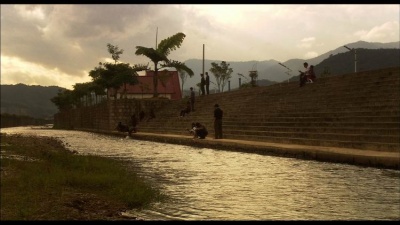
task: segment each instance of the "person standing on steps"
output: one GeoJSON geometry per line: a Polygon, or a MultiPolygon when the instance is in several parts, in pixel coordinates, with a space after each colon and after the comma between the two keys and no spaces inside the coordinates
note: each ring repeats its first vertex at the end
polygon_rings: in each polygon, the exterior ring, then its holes
{"type": "Polygon", "coordinates": [[[194,106],[195,102],[195,93],[192,86],[191,88],[190,86],[190,97],[191,111],[194,112],[195,110],[194,106]]]}
{"type": "Polygon", "coordinates": [[[210,79],[207,71],[205,74],[206,75],[205,79],[206,93],[208,95],[209,95],[209,91],[210,79]]]}
{"type": "Polygon", "coordinates": [[[223,138],[222,131],[222,126],[223,110],[218,106],[220,105],[216,104],[214,106],[214,121],[215,139],[221,139],[223,138]]]}
{"type": "Polygon", "coordinates": [[[200,85],[201,95],[205,95],[205,89],[206,81],[204,77],[204,74],[201,74],[201,80],[200,85]]]}

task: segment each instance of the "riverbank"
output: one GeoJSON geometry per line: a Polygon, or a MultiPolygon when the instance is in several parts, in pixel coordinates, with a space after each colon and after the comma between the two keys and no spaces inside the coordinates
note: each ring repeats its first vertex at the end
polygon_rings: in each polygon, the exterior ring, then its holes
{"type": "Polygon", "coordinates": [[[121,161],[109,158],[87,155],[78,155],[66,149],[60,141],[54,138],[34,136],[6,135],[1,133],[1,210],[0,217],[1,221],[10,220],[134,220],[141,220],[136,217],[127,217],[123,212],[130,209],[143,207],[151,202],[162,198],[158,191],[153,189],[143,180],[139,177],[121,161]]]}
{"type": "MultiPolygon", "coordinates": [[[[143,140],[199,147],[232,151],[236,151],[283,157],[287,157],[335,163],[341,163],[360,166],[399,170],[400,170],[400,152],[374,151],[370,150],[346,148],[301,145],[263,142],[228,139],[213,139],[212,137],[208,137],[205,139],[193,139],[191,135],[158,134],[152,133],[139,132],[132,134],[131,138],[139,140],[143,140]]],[[[104,131],[85,129],[81,129],[85,131],[125,137],[127,134],[114,131],[104,131]]]]}

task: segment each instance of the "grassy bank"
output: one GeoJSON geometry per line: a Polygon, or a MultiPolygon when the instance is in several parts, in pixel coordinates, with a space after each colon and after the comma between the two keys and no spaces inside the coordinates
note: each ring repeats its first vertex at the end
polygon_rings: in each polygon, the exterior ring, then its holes
{"type": "Polygon", "coordinates": [[[163,197],[159,192],[139,177],[121,161],[105,157],[75,154],[64,148],[61,142],[55,139],[46,137],[26,137],[18,135],[9,135],[1,134],[1,220],[107,220],[136,219],[122,217],[121,212],[130,209],[144,207],[154,201],[160,201],[163,197]]]}

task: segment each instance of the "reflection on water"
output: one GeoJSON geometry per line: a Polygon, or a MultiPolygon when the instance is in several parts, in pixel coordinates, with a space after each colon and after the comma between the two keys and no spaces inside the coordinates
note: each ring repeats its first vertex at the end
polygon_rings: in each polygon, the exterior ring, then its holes
{"type": "Polygon", "coordinates": [[[171,198],[166,202],[156,203],[146,210],[128,212],[148,220],[354,220],[400,220],[400,171],[384,169],[366,168],[348,165],[269,156],[192,147],[135,140],[77,131],[64,131],[48,129],[19,128],[3,128],[0,132],[30,134],[45,136],[54,136],[60,139],[71,149],[83,154],[93,154],[129,160],[141,176],[147,178],[171,198]]]}

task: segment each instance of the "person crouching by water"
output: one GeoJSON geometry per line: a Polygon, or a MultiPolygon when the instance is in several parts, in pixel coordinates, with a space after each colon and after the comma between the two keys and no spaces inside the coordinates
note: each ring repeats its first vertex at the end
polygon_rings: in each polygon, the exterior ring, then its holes
{"type": "Polygon", "coordinates": [[[195,130],[196,128],[196,124],[197,123],[193,122],[191,124],[191,129],[187,129],[189,133],[193,135],[193,138],[196,138],[196,134],[195,130]]]}
{"type": "Polygon", "coordinates": [[[195,129],[194,127],[195,133],[195,134],[193,138],[197,138],[196,137],[199,139],[205,139],[205,138],[208,134],[208,132],[205,126],[201,124],[198,122],[195,123],[195,129]]]}
{"type": "Polygon", "coordinates": [[[129,127],[126,125],[122,124],[122,122],[118,122],[118,124],[116,128],[117,131],[122,132],[129,132],[129,127]]]}
{"type": "Polygon", "coordinates": [[[132,128],[128,128],[130,127],[121,123],[123,122],[118,122],[118,124],[116,128],[117,131],[120,132],[127,132],[130,137],[131,135],[131,133],[135,130],[132,128]]]}

